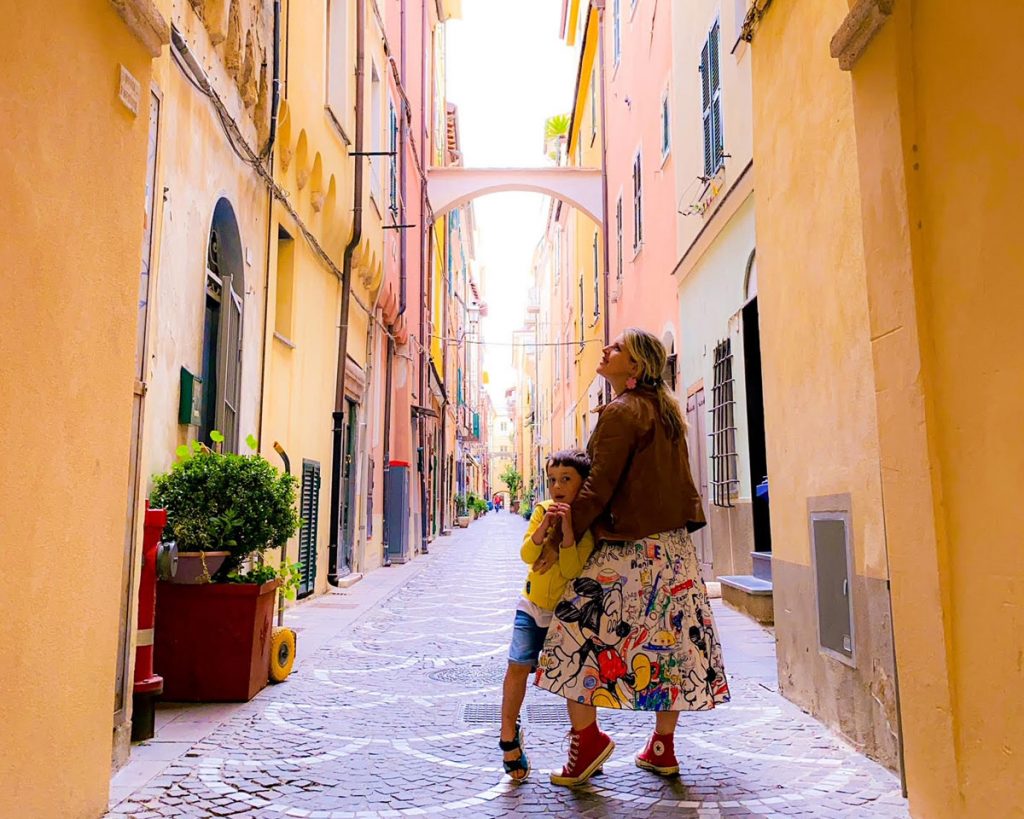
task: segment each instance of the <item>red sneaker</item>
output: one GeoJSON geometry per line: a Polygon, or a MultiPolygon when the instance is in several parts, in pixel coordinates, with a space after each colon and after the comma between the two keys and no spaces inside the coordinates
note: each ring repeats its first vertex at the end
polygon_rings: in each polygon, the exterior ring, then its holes
{"type": "Polygon", "coordinates": [[[662,776],[673,776],[679,774],[679,764],[674,752],[674,736],[670,734],[665,735],[654,732],[643,751],[636,755],[635,760],[637,767],[651,771],[662,776]]]}
{"type": "Polygon", "coordinates": [[[582,784],[598,771],[616,747],[610,737],[599,729],[596,722],[579,732],[569,731],[570,745],[567,764],[563,768],[560,774],[552,773],[550,777],[551,784],[571,787],[582,784]]]}

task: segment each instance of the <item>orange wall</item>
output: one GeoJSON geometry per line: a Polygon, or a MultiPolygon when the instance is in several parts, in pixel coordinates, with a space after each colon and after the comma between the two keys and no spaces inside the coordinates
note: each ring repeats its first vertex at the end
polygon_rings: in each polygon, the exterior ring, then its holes
{"type": "Polygon", "coordinates": [[[95,817],[105,809],[109,784],[115,665],[129,477],[128,470],[137,305],[142,238],[150,58],[107,2],[63,3],[59,12],[45,14],[30,4],[6,4],[2,40],[5,79],[0,89],[0,115],[10,130],[0,149],[3,278],[0,314],[0,430],[5,468],[0,474],[0,548],[5,556],[0,611],[8,646],[0,676],[0,701],[4,711],[0,755],[0,780],[5,784],[0,817],[95,817]],[[141,83],[140,115],[134,118],[118,99],[119,65],[124,64],[141,83]]]}

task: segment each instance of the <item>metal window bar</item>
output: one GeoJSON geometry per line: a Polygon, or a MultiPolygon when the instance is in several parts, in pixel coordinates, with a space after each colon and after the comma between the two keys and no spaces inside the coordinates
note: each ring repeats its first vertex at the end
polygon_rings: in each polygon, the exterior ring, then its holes
{"type": "Polygon", "coordinates": [[[714,375],[711,414],[710,448],[712,468],[711,485],[713,505],[725,508],[733,507],[733,498],[739,485],[736,446],[734,384],[732,368],[731,339],[726,339],[714,347],[714,375]]]}

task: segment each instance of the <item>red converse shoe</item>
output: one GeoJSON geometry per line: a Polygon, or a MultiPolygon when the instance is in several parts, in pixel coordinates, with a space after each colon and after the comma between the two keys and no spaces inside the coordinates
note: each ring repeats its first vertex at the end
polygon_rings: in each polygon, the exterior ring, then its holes
{"type": "Polygon", "coordinates": [[[637,767],[651,771],[662,776],[673,776],[679,774],[679,765],[674,752],[674,736],[670,734],[665,735],[654,732],[643,751],[636,755],[635,760],[637,767]]]}
{"type": "Polygon", "coordinates": [[[580,732],[570,731],[570,745],[567,764],[563,767],[561,774],[551,773],[550,778],[551,784],[572,787],[584,783],[601,768],[614,749],[614,743],[608,735],[602,732],[595,722],[580,732]]]}

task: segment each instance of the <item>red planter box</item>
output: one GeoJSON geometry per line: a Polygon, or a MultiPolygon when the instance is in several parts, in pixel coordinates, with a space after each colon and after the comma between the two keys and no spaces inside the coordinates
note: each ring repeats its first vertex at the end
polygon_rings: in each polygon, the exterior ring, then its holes
{"type": "Polygon", "coordinates": [[[154,666],[164,679],[163,700],[189,702],[243,702],[252,699],[268,682],[270,662],[270,644],[277,589],[281,582],[276,580],[265,584],[223,584],[181,585],[162,581],[158,583],[154,645],[154,666]]]}

